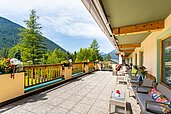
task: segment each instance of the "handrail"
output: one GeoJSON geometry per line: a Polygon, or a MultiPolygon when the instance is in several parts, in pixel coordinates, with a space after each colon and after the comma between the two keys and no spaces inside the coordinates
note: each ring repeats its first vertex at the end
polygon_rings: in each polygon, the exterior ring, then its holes
{"type": "Polygon", "coordinates": [[[55,66],[60,66],[64,64],[45,64],[43,65],[30,65],[24,66],[24,68],[33,67],[42,67],[55,66]]]}

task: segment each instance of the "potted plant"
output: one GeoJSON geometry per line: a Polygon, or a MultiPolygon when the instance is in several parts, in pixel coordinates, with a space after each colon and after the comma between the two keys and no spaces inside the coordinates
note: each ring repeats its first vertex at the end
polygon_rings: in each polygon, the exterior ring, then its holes
{"type": "Polygon", "coordinates": [[[12,74],[16,73],[23,72],[23,63],[17,59],[13,58],[13,59],[6,58],[8,59],[4,58],[3,60],[0,60],[0,72],[1,76],[3,74],[12,74]]]}
{"type": "Polygon", "coordinates": [[[62,63],[64,67],[69,67],[70,65],[71,64],[67,61],[63,61],[60,63],[62,63]]]}
{"type": "Polygon", "coordinates": [[[140,74],[141,74],[145,77],[147,74],[147,70],[145,69],[148,69],[144,66],[140,66],[139,69],[140,74]]]}
{"type": "Polygon", "coordinates": [[[19,96],[24,94],[24,72],[22,72],[23,67],[22,62],[19,62],[18,59],[1,59],[0,62],[0,71],[1,73],[0,78],[0,82],[1,86],[0,87],[1,94],[0,95],[0,102],[3,102],[8,100],[19,96]],[[13,61],[13,60],[17,60],[17,61],[13,61]],[[17,64],[15,63],[17,62],[17,64]]]}

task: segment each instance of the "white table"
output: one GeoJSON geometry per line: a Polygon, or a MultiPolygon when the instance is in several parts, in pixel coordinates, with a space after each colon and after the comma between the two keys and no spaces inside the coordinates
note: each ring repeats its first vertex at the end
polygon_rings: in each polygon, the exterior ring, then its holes
{"type": "Polygon", "coordinates": [[[126,97],[124,92],[121,92],[121,93],[120,97],[115,96],[115,91],[112,91],[112,92],[109,102],[109,113],[111,113],[111,105],[115,105],[115,110],[116,108],[116,106],[124,107],[125,111],[124,109],[125,113],[126,114],[126,97]]]}

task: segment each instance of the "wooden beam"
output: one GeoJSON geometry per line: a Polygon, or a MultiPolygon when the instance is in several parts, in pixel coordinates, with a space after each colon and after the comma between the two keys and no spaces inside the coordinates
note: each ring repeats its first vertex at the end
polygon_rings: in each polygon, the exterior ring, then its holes
{"type": "Polygon", "coordinates": [[[120,48],[132,48],[141,47],[141,44],[123,44],[118,46],[120,48]]]}
{"type": "Polygon", "coordinates": [[[120,51],[126,53],[127,52],[131,53],[135,51],[133,50],[122,50],[120,51]]]}
{"type": "Polygon", "coordinates": [[[142,33],[148,32],[152,32],[163,29],[164,27],[164,22],[163,20],[161,21],[154,22],[148,23],[135,25],[127,26],[123,27],[113,28],[113,30],[112,30],[114,35],[116,36],[123,35],[137,34],[142,33]]]}

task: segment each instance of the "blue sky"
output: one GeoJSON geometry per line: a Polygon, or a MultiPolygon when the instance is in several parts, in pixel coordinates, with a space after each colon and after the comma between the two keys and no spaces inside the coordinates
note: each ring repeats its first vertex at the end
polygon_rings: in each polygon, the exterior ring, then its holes
{"type": "Polygon", "coordinates": [[[77,51],[81,48],[84,48],[89,46],[91,42],[95,39],[97,40],[100,46],[100,51],[103,52],[107,53],[113,50],[114,48],[103,33],[82,3],[81,0],[0,0],[0,16],[4,17],[11,20],[16,23],[21,24],[19,25],[25,26],[23,20],[27,20],[31,9],[35,9],[37,11],[37,15],[41,18],[37,21],[41,24],[42,28],[42,31],[43,35],[56,43],[65,49],[71,52],[76,51],[77,51]]]}

